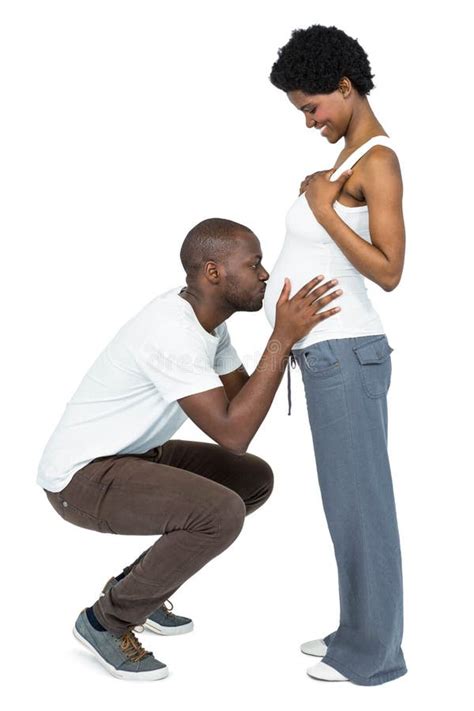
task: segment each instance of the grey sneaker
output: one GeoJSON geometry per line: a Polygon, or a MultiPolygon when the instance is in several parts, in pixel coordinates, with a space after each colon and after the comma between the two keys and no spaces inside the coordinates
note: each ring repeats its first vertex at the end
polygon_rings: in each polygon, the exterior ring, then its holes
{"type": "MultiPolygon", "coordinates": [[[[142,626],[147,629],[161,635],[176,635],[190,632],[193,628],[193,623],[192,619],[172,613],[173,605],[168,599],[161,606],[151,613],[142,626]],[[167,602],[170,607],[165,606],[167,602]]],[[[112,587],[119,582],[114,576],[107,581],[101,593],[104,594],[112,587]]]]}
{"type": "Polygon", "coordinates": [[[123,635],[117,635],[107,631],[98,631],[90,624],[85,608],[80,613],[73,628],[73,633],[76,638],[95,655],[98,660],[114,677],[122,679],[145,680],[155,680],[165,678],[168,674],[168,667],[154,657],[152,653],[145,650],[134,634],[132,625],[123,635]]]}

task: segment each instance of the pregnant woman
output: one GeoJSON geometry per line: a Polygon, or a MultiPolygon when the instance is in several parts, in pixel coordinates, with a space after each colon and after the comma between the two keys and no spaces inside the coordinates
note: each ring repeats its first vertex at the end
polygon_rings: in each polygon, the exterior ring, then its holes
{"type": "Polygon", "coordinates": [[[302,182],[299,196],[287,211],[285,243],[269,280],[264,304],[267,317],[274,324],[275,308],[285,277],[289,277],[293,293],[317,273],[338,281],[340,312],[323,322],[294,346],[289,359],[301,369],[323,506],[337,562],[340,605],[339,627],[325,637],[304,643],[300,650],[323,660],[308,669],[308,674],[317,679],[352,682],[361,685],[377,685],[396,679],[408,672],[401,646],[403,627],[403,594],[400,543],[387,443],[387,397],[391,376],[391,348],[379,316],[368,298],[364,276],[390,292],[400,281],[404,260],[405,234],[402,207],[402,181],[399,164],[392,142],[371,109],[367,96],[374,86],[368,57],[357,41],[335,27],[316,26],[295,30],[271,69],[270,82],[285,93],[292,104],[305,115],[306,126],[320,131],[320,135],[334,145],[343,137],[344,144],[333,169],[315,172],[302,182]]]}

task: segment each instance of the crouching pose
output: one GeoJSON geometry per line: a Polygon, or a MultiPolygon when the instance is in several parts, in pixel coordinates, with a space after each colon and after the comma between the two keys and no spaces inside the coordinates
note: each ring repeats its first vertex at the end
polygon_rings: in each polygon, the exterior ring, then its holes
{"type": "Polygon", "coordinates": [[[168,667],[143,648],[133,631],[140,625],[160,634],[177,634],[192,630],[192,619],[173,614],[169,599],[184,582],[237,539],[246,515],[260,507],[271,495],[274,473],[267,462],[246,450],[268,412],[283,375],[292,346],[319,323],[333,315],[339,308],[321,309],[339,296],[332,281],[322,283],[324,276],[315,277],[290,298],[291,283],[286,280],[276,307],[276,323],[255,371],[249,376],[230,340],[226,320],[236,311],[260,311],[269,274],[263,267],[260,242],[249,228],[229,220],[211,218],[197,224],[186,236],[181,249],[181,260],[186,273],[186,286],[173,288],[157,296],[120,329],[89,369],[70,400],[42,455],[37,480],[55,510],[69,523],[104,533],[161,536],[148,549],[105,584],[101,596],[79,613],[72,632],[90,650],[111,674],[119,678],[158,679],[167,676],[168,667]],[[171,439],[188,416],[216,443],[171,439]]]}

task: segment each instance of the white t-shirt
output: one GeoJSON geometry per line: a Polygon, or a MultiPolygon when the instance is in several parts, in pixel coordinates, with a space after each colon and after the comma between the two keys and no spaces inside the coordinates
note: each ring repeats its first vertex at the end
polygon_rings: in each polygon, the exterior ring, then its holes
{"type": "Polygon", "coordinates": [[[123,326],[94,362],[69,401],[61,418],[46,445],[39,464],[37,482],[41,487],[53,492],[61,491],[70,481],[75,472],[97,457],[123,453],[142,453],[169,440],[188,417],[176,401],[185,396],[223,386],[219,377],[236,369],[241,365],[241,360],[232,345],[225,321],[215,328],[213,334],[206,331],[198,320],[191,304],[178,295],[183,287],[177,287],[157,296],[123,326]]]}

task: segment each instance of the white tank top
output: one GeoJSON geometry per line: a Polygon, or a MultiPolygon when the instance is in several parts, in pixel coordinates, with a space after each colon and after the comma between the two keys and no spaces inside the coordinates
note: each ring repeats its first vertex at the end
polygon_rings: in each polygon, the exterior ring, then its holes
{"type": "MultiPolygon", "coordinates": [[[[286,215],[286,234],[282,249],[268,281],[264,301],[264,307],[267,318],[274,327],[276,304],[281,293],[285,276],[291,280],[291,297],[306,283],[319,274],[324,274],[324,281],[336,278],[339,282],[330,291],[340,288],[344,291],[335,301],[323,308],[323,311],[338,305],[342,310],[316,326],[301,340],[294,344],[293,349],[304,348],[322,340],[380,334],[384,333],[383,324],[368,298],[364,276],[353,266],[315,217],[303,192],[291,206],[286,215]]],[[[347,224],[361,237],[370,243],[368,206],[348,207],[335,200],[334,209],[347,224]]],[[[353,166],[372,146],[380,144],[394,148],[390,137],[381,135],[373,137],[350,154],[330,178],[335,181],[343,171],[353,166]]]]}

